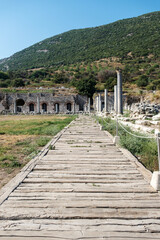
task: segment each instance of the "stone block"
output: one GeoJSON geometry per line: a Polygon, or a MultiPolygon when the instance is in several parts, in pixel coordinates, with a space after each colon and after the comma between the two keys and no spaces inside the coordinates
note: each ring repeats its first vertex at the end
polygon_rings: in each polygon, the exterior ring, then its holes
{"type": "Polygon", "coordinates": [[[120,138],[119,136],[115,136],[113,140],[113,143],[117,145],[119,144],[120,138]]]}
{"type": "Polygon", "coordinates": [[[160,191],[160,171],[154,171],[152,175],[152,178],[150,183],[153,188],[157,191],[160,191]]]}

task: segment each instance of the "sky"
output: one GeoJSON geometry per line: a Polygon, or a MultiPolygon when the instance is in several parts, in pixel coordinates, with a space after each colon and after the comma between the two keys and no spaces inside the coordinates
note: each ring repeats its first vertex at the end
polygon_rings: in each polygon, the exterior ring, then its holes
{"type": "Polygon", "coordinates": [[[0,0],[0,59],[11,56],[13,54],[47,38],[70,30],[90,27],[94,27],[110,23],[119,20],[138,16],[149,12],[160,11],[160,0],[0,0]]]}

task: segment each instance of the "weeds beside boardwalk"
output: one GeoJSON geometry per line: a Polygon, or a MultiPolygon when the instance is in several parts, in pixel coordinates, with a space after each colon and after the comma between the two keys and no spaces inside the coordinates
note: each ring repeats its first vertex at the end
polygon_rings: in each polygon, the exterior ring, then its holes
{"type": "Polygon", "coordinates": [[[31,159],[39,152],[41,148],[47,144],[50,139],[60,131],[74,119],[77,117],[75,116],[67,115],[63,116],[57,115],[33,115],[29,116],[21,115],[15,115],[17,116],[11,115],[5,116],[1,115],[0,118],[0,188],[11,178],[31,159]]]}
{"type": "MultiPolygon", "coordinates": [[[[153,172],[154,170],[158,170],[158,159],[157,144],[155,140],[156,139],[149,139],[143,138],[143,135],[144,137],[144,135],[138,132],[135,132],[130,129],[130,128],[125,126],[126,129],[130,132],[142,137],[141,138],[133,137],[135,136],[129,134],[126,132],[120,127],[119,126],[120,145],[125,148],[129,150],[133,155],[137,157],[140,162],[148,169],[153,172]]],[[[116,121],[108,117],[105,120],[99,117],[98,119],[99,123],[104,127],[102,128],[110,133],[114,136],[116,135],[116,121]]]]}

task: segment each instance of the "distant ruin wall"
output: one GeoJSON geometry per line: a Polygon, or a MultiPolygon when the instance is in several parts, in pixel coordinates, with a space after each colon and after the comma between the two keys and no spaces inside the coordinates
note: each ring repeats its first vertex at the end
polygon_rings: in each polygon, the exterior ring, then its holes
{"type": "Polygon", "coordinates": [[[76,95],[60,95],[54,96],[54,94],[50,93],[0,93],[0,112],[1,114],[6,113],[12,113],[16,114],[21,113],[27,114],[28,113],[52,113],[50,114],[59,113],[78,113],[76,112],[87,110],[88,99],[86,96],[76,95]]]}

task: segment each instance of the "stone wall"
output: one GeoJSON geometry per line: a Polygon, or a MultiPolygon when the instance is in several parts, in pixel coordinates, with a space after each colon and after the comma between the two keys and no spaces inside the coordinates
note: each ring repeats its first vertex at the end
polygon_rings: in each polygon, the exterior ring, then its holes
{"type": "Polygon", "coordinates": [[[26,114],[29,113],[36,113],[34,114],[41,113],[76,113],[80,111],[87,111],[88,98],[86,96],[76,95],[60,95],[54,96],[54,94],[52,93],[0,93],[0,113],[15,113],[13,114],[22,113],[26,114]]]}

